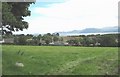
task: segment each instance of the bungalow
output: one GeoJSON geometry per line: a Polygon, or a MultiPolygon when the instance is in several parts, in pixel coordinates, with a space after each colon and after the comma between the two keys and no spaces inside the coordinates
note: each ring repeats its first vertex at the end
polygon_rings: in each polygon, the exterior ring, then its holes
{"type": "Polygon", "coordinates": [[[65,45],[61,42],[53,42],[51,43],[50,44],[50,45],[59,46],[65,45]]]}
{"type": "Polygon", "coordinates": [[[1,41],[0,42],[0,43],[9,44],[13,44],[14,42],[14,38],[5,38],[1,41]]]}

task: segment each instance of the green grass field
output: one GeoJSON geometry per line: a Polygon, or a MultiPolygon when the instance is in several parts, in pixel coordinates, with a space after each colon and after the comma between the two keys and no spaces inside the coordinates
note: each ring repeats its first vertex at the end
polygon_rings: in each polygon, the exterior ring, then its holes
{"type": "Polygon", "coordinates": [[[3,62],[3,75],[41,75],[103,75],[107,74],[112,75],[116,75],[118,72],[118,48],[116,47],[80,47],[62,46],[20,46],[8,45],[4,45],[2,46],[3,62]],[[24,65],[24,67],[19,67],[15,66],[16,61],[17,62],[22,62],[24,65]],[[22,55],[18,54],[17,55],[18,51],[21,51],[25,53],[22,55]]]}

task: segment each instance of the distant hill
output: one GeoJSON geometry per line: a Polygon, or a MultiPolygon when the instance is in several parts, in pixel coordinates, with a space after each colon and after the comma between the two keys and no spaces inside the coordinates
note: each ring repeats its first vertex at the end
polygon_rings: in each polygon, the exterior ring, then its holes
{"type": "Polygon", "coordinates": [[[102,30],[101,29],[93,28],[88,28],[81,30],[80,33],[95,33],[102,32],[102,30]]]}
{"type": "MultiPolygon", "coordinates": [[[[118,26],[113,26],[115,27],[111,27],[97,28],[88,28],[81,30],[76,30],[65,32],[56,32],[54,33],[58,33],[62,36],[71,35],[79,35],[87,33],[94,33],[92,34],[97,33],[113,33],[111,32],[115,33],[116,32],[117,34],[118,30],[118,26]]],[[[120,30],[120,27],[119,28],[120,30]]]]}

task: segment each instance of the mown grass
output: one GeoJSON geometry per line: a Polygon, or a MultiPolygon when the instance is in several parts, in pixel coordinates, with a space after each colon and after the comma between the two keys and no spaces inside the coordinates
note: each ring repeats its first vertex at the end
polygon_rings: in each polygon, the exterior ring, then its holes
{"type": "Polygon", "coordinates": [[[2,49],[3,57],[3,75],[106,75],[104,74],[112,75],[116,75],[118,72],[118,48],[116,47],[80,47],[62,46],[21,46],[7,45],[3,45],[2,49]],[[16,67],[15,64],[17,62],[22,62],[24,65],[24,67],[16,67]],[[24,52],[24,54],[22,55],[18,54],[17,55],[18,51],[24,52]]]}

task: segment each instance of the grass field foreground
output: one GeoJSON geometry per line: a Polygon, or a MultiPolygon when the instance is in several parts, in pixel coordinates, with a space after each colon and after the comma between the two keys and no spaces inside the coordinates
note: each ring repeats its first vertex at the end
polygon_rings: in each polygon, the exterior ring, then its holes
{"type": "Polygon", "coordinates": [[[22,46],[8,45],[4,45],[2,46],[3,62],[3,75],[106,75],[104,74],[112,75],[116,75],[118,72],[118,48],[116,47],[80,47],[62,46],[22,46]],[[16,62],[20,62],[24,64],[24,67],[16,67],[15,64],[16,62]],[[22,55],[20,54],[18,54],[18,52],[23,53],[22,55]]]}

